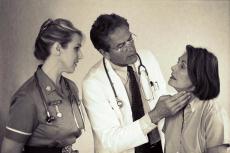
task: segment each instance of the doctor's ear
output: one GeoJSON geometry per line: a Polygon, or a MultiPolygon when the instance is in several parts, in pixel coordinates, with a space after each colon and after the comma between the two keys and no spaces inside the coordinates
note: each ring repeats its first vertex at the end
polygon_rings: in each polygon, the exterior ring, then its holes
{"type": "Polygon", "coordinates": [[[99,49],[99,51],[106,59],[110,60],[110,53],[103,50],[104,49],[99,49]]]}

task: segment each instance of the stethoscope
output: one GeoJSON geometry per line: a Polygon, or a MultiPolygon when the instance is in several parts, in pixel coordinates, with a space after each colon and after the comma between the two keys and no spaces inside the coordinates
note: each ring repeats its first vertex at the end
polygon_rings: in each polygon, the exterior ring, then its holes
{"type": "MultiPolygon", "coordinates": [[[[141,75],[141,71],[144,71],[146,78],[147,76],[148,83],[152,88],[153,86],[155,90],[159,90],[159,86],[157,81],[154,82],[149,79],[148,72],[145,66],[144,66],[140,57],[138,54],[136,54],[138,58],[140,63],[139,62],[138,71],[138,75],[141,75]]],[[[114,85],[108,72],[108,70],[106,66],[105,59],[104,57],[103,59],[103,63],[104,69],[106,73],[108,79],[112,88],[117,104],[120,109],[123,105],[123,104],[122,100],[119,99],[117,95],[117,93],[115,89],[114,85]]]]}
{"type": "MultiPolygon", "coordinates": [[[[45,98],[43,93],[42,90],[41,86],[40,86],[36,72],[35,72],[34,76],[36,84],[37,87],[43,103],[46,113],[46,122],[49,123],[50,123],[56,120],[56,117],[51,114],[47,106],[45,98]]],[[[81,110],[80,105],[81,105],[79,100],[77,100],[77,99],[74,94],[73,94],[71,90],[68,82],[64,79],[65,83],[65,85],[69,93],[68,99],[70,100],[72,112],[75,118],[75,114],[73,108],[73,102],[76,102],[77,107],[78,106],[80,113],[81,118],[83,122],[83,129],[84,127],[84,123],[83,114],[81,110]]],[[[79,126],[76,120],[76,123],[79,129],[79,126]]]]}

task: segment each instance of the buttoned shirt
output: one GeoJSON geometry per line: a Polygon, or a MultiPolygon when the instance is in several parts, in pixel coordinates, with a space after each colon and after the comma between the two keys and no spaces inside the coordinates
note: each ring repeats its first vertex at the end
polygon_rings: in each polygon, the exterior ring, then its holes
{"type": "Polygon", "coordinates": [[[74,143],[77,137],[79,137],[83,128],[83,120],[81,114],[80,106],[80,102],[78,98],[78,92],[77,88],[74,83],[66,78],[62,77],[60,79],[60,88],[57,88],[51,79],[44,73],[40,67],[39,67],[34,76],[33,76],[27,81],[22,86],[15,94],[12,99],[9,115],[9,119],[6,128],[6,137],[18,142],[25,143],[30,146],[40,146],[59,147],[63,147],[74,143]],[[47,110],[45,108],[45,104],[51,116],[55,116],[55,120],[50,123],[46,121],[47,114],[47,110]],[[42,90],[39,93],[39,87],[42,90]],[[68,82],[69,88],[66,86],[68,82]],[[70,101],[70,95],[72,99],[70,101]],[[36,74],[37,80],[35,77],[36,74]],[[42,97],[43,94],[44,100],[42,97]]]}
{"type": "Polygon", "coordinates": [[[165,133],[165,141],[166,139],[165,152],[168,153],[202,153],[206,152],[207,148],[209,148],[224,144],[230,144],[229,134],[227,130],[229,130],[224,121],[221,113],[221,109],[217,106],[216,101],[202,101],[196,98],[186,106],[185,109],[180,111],[180,112],[173,116],[166,118],[165,125],[163,130],[165,133]]]}

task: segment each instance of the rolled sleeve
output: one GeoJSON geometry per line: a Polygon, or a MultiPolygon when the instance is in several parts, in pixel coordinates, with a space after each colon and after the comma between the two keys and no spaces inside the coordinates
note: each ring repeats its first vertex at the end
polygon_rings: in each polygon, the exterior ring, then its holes
{"type": "Polygon", "coordinates": [[[17,97],[13,99],[13,102],[10,108],[9,115],[9,119],[7,123],[5,136],[8,138],[9,138],[18,142],[25,143],[26,141],[32,133],[33,129],[35,125],[36,111],[34,104],[31,102],[30,98],[24,96],[22,97],[17,97]]]}

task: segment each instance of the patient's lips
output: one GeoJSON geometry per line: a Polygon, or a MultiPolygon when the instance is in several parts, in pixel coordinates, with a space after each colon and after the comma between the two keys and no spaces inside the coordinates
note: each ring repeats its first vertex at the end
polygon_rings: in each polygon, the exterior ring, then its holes
{"type": "Polygon", "coordinates": [[[170,79],[176,80],[176,79],[172,73],[170,79]]]}

